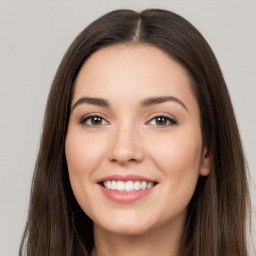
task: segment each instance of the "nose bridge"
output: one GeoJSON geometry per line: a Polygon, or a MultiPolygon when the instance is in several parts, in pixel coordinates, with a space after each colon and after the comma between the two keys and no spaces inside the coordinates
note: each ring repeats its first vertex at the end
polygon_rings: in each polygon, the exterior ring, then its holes
{"type": "Polygon", "coordinates": [[[110,155],[110,159],[111,161],[115,161],[120,163],[124,163],[132,161],[141,161],[143,157],[143,151],[142,146],[140,142],[140,138],[138,129],[135,124],[126,119],[118,124],[113,131],[112,144],[110,155]]]}

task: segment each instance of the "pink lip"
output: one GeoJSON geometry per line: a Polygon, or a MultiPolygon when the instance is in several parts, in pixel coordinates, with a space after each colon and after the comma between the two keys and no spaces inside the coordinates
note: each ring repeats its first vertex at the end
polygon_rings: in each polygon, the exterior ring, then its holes
{"type": "Polygon", "coordinates": [[[101,190],[106,197],[118,203],[130,203],[135,201],[141,198],[146,196],[152,192],[155,187],[156,186],[154,186],[149,189],[134,191],[127,192],[123,192],[115,190],[111,190],[99,185],[101,190]]]}
{"type": "Polygon", "coordinates": [[[112,181],[114,180],[119,181],[117,180],[121,181],[125,181],[123,182],[130,181],[141,181],[152,182],[156,182],[156,181],[149,179],[145,177],[133,174],[128,174],[130,175],[112,175],[104,177],[96,182],[99,183],[106,181],[112,181]]]}

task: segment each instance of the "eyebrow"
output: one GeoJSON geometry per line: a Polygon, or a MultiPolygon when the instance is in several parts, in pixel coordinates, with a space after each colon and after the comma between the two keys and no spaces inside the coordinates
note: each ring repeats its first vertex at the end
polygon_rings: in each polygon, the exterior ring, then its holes
{"type": "Polygon", "coordinates": [[[173,96],[164,96],[160,97],[152,97],[144,99],[141,104],[142,107],[147,107],[157,104],[159,104],[167,102],[175,102],[179,104],[187,111],[188,111],[188,109],[184,103],[180,100],[177,98],[173,96]]]}
{"type": "MultiPolygon", "coordinates": [[[[145,99],[141,102],[141,106],[144,107],[148,107],[154,105],[163,103],[168,102],[175,102],[179,104],[187,111],[188,111],[188,109],[184,103],[180,100],[177,98],[173,96],[162,96],[160,97],[150,97],[145,99]]],[[[81,104],[90,104],[102,107],[110,107],[110,105],[107,100],[100,98],[84,97],[82,97],[76,101],[72,107],[72,110],[81,104]]]]}
{"type": "Polygon", "coordinates": [[[90,104],[99,106],[104,107],[110,107],[109,103],[105,100],[100,98],[82,97],[77,101],[76,101],[72,108],[72,110],[79,105],[82,104],[87,103],[85,104],[90,104]]]}

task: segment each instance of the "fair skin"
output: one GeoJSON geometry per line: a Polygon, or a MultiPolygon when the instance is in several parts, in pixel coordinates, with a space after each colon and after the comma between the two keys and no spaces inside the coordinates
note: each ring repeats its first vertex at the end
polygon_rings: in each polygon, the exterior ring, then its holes
{"type": "Polygon", "coordinates": [[[199,175],[209,175],[209,160],[207,149],[203,147],[201,134],[199,109],[197,101],[192,91],[189,79],[185,70],[165,53],[153,46],[133,45],[115,45],[98,50],[84,63],[76,79],[66,140],[66,155],[71,185],[75,196],[79,204],[86,214],[93,220],[94,226],[95,246],[91,255],[104,256],[134,256],[138,255],[143,256],[157,255],[164,256],[173,256],[177,254],[187,212],[187,207],[195,189],[199,175]],[[124,191],[117,190],[112,182],[124,181],[128,188],[124,191]],[[136,182],[142,184],[143,179],[147,187],[134,188],[136,182]],[[105,188],[103,182],[107,180],[112,187],[105,188]]]}

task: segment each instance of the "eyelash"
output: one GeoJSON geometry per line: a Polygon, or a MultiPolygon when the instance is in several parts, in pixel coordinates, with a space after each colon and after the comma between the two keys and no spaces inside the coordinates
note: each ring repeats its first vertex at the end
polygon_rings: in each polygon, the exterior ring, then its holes
{"type": "Polygon", "coordinates": [[[104,125],[106,124],[95,125],[85,123],[89,120],[93,121],[92,120],[92,118],[101,118],[99,119],[106,121],[104,122],[108,123],[101,115],[97,114],[89,114],[91,115],[87,115],[83,117],[82,118],[79,122],[80,124],[84,126],[91,127],[95,126],[95,127],[97,126],[104,125]]]}
{"type": "Polygon", "coordinates": [[[164,121],[166,121],[170,124],[158,125],[154,124],[160,128],[164,127],[173,126],[177,125],[178,123],[175,119],[171,118],[168,116],[164,114],[159,114],[161,115],[157,115],[151,118],[151,119],[145,124],[150,125],[149,123],[154,120],[155,120],[155,123],[157,118],[162,118],[166,120],[164,121]]]}
{"type": "MultiPolygon", "coordinates": [[[[92,122],[92,118],[100,118],[102,122],[103,121],[107,123],[108,123],[101,115],[97,114],[93,114],[85,116],[78,122],[83,126],[92,127],[94,127],[96,128],[97,126],[106,125],[106,124],[93,125],[92,122]],[[89,120],[91,120],[90,124],[85,123],[89,120]]],[[[159,126],[159,128],[164,127],[173,126],[178,124],[176,120],[167,116],[163,114],[161,115],[157,115],[151,118],[146,124],[146,125],[150,125],[150,121],[151,123],[154,119],[156,124],[156,118],[163,118],[166,122],[167,120],[168,124],[160,125],[155,124],[155,126],[159,126]]]]}

